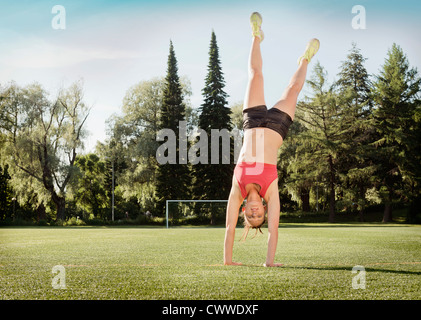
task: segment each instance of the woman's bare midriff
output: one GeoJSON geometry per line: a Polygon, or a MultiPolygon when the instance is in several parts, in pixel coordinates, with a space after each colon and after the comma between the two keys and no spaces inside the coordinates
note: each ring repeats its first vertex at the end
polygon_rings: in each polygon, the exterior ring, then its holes
{"type": "Polygon", "coordinates": [[[255,162],[271,164],[277,164],[278,149],[279,149],[283,142],[282,137],[276,132],[270,129],[266,128],[254,128],[245,130],[244,135],[243,145],[238,158],[237,162],[255,162]]]}

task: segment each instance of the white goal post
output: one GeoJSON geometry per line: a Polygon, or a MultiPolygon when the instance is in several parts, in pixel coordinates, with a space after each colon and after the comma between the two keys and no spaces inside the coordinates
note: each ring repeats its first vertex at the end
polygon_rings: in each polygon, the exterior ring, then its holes
{"type": "Polygon", "coordinates": [[[207,202],[211,202],[209,203],[216,202],[228,202],[228,200],[166,200],[166,227],[168,230],[169,226],[169,219],[168,204],[171,202],[207,202]]]}

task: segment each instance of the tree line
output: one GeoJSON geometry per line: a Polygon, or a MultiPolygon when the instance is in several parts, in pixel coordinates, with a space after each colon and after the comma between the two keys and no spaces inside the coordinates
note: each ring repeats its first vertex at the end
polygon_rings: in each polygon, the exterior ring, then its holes
{"type": "MultiPolygon", "coordinates": [[[[157,141],[157,133],[163,129],[170,129],[178,134],[180,121],[185,121],[188,141],[179,141],[185,137],[177,136],[177,159],[181,158],[180,145],[196,146],[203,135],[210,137],[212,129],[242,129],[242,102],[229,107],[216,37],[212,31],[209,49],[209,61],[202,95],[203,103],[197,108],[190,103],[191,87],[187,77],[180,77],[173,43],[170,42],[166,77],[142,81],[128,89],[123,99],[121,114],[111,116],[107,122],[107,141],[98,142],[94,153],[82,154],[83,141],[86,135],[85,122],[90,110],[83,100],[83,83],[79,81],[62,90],[53,99],[38,83],[22,87],[13,82],[0,87],[0,219],[64,220],[76,216],[86,220],[136,219],[148,212],[155,216],[164,216],[166,199],[227,199],[231,186],[232,174],[235,163],[232,152],[230,164],[211,164],[209,152],[207,164],[193,164],[183,161],[173,164],[159,164],[155,155],[162,142],[157,141]]],[[[408,208],[408,222],[416,222],[419,218],[421,163],[420,137],[421,131],[420,77],[398,45],[392,45],[378,74],[369,76],[364,65],[366,59],[354,43],[337,75],[339,79],[329,84],[327,71],[317,62],[311,73],[306,87],[308,92],[298,103],[296,117],[279,153],[279,192],[283,210],[328,211],[328,220],[334,222],[337,212],[348,211],[357,212],[362,220],[366,209],[376,204],[384,207],[383,222],[392,221],[392,208],[397,205],[408,208]]],[[[213,208],[207,213],[210,223],[219,222],[213,208]]]]}

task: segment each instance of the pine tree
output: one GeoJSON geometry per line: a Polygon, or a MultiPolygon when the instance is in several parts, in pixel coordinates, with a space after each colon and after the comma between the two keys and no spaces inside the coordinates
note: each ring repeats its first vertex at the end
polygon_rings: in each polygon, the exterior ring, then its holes
{"type": "Polygon", "coordinates": [[[353,43],[346,60],[342,64],[339,74],[339,79],[336,84],[338,87],[338,100],[342,111],[342,115],[340,119],[342,140],[343,142],[340,146],[340,166],[338,170],[341,181],[341,197],[344,206],[356,205],[360,216],[360,220],[363,221],[363,211],[367,204],[365,198],[366,190],[372,186],[371,181],[371,177],[375,171],[375,167],[371,157],[373,151],[370,145],[374,138],[374,131],[370,117],[372,110],[372,101],[370,95],[370,82],[368,73],[364,65],[366,58],[363,57],[355,43],[353,43]]]}
{"type": "Polygon", "coordinates": [[[339,154],[338,150],[341,143],[341,130],[338,119],[341,117],[340,110],[337,103],[338,98],[333,86],[329,86],[326,82],[327,77],[327,73],[318,62],[315,66],[311,79],[307,81],[313,93],[312,97],[307,97],[297,105],[297,113],[296,117],[305,126],[307,130],[303,130],[296,138],[297,148],[297,158],[291,162],[288,170],[293,180],[297,181],[299,188],[304,184],[308,189],[310,183],[323,183],[329,191],[329,222],[334,222],[335,218],[335,213],[337,178],[338,158],[339,154]]]}
{"type": "Polygon", "coordinates": [[[408,152],[411,156],[406,159],[406,163],[402,166],[405,173],[405,180],[408,192],[407,192],[409,204],[407,222],[412,223],[421,223],[421,216],[419,208],[421,207],[421,142],[421,102],[418,98],[418,101],[414,103],[414,107],[413,125],[411,129],[412,133],[408,142],[409,148],[408,152]]]}
{"type": "MultiPolygon", "coordinates": [[[[207,135],[208,144],[211,145],[211,137],[212,129],[231,131],[232,127],[231,120],[231,111],[227,104],[227,94],[224,90],[225,85],[216,37],[214,32],[212,32],[209,53],[209,57],[208,72],[205,81],[205,86],[202,91],[204,101],[199,110],[199,128],[203,130],[199,136],[199,140],[207,139],[203,135],[207,135]]],[[[227,199],[230,191],[233,171],[232,150],[232,141],[230,141],[230,150],[229,155],[223,154],[223,150],[221,141],[219,141],[219,157],[217,165],[211,161],[212,154],[208,151],[208,156],[207,163],[199,163],[193,166],[195,179],[194,188],[194,195],[196,199],[227,199]],[[226,165],[222,162],[230,162],[226,165]],[[226,159],[228,155],[231,159],[226,159]]],[[[207,148],[211,151],[213,149],[207,148]]]]}
{"type": "Polygon", "coordinates": [[[392,221],[392,204],[398,197],[405,198],[405,180],[411,180],[417,173],[410,170],[421,166],[413,161],[419,160],[419,141],[415,141],[414,137],[419,136],[419,125],[416,120],[416,115],[420,105],[419,97],[421,85],[421,80],[415,68],[410,68],[408,60],[399,45],[393,44],[387,55],[386,60],[374,84],[373,92],[375,105],[373,113],[375,127],[379,137],[375,144],[377,148],[379,170],[377,175],[381,185],[380,190],[385,206],[383,221],[388,222],[392,221]]]}
{"type": "Polygon", "coordinates": [[[282,148],[279,149],[278,172],[278,183],[281,208],[281,211],[292,209],[293,203],[290,198],[295,200],[300,206],[301,210],[307,212],[311,210],[310,205],[310,193],[311,189],[314,185],[317,178],[307,173],[307,166],[301,166],[302,162],[302,153],[297,153],[297,150],[303,151],[302,144],[304,142],[301,138],[306,130],[308,130],[302,123],[302,122],[298,120],[293,122],[284,141],[282,148]]]}
{"type": "Polygon", "coordinates": [[[157,169],[157,183],[156,187],[157,205],[157,209],[159,213],[164,213],[165,205],[165,201],[171,199],[188,199],[190,196],[190,190],[191,182],[190,169],[186,161],[183,157],[184,152],[180,148],[180,143],[184,143],[183,137],[179,135],[179,128],[180,121],[185,121],[185,106],[183,102],[182,90],[178,73],[177,61],[172,42],[170,42],[170,46],[167,67],[167,73],[165,81],[164,95],[159,124],[159,129],[170,129],[176,136],[176,146],[173,146],[176,151],[176,164],[172,164],[168,163],[159,165],[157,169]]]}
{"type": "Polygon", "coordinates": [[[219,50],[216,39],[216,35],[212,31],[209,53],[208,73],[205,80],[205,86],[202,90],[204,101],[200,109],[199,127],[210,133],[210,129],[226,129],[231,130],[232,126],[230,118],[231,112],[230,108],[227,107],[227,95],[224,90],[225,84],[219,56],[219,50]]]}
{"type": "Polygon", "coordinates": [[[352,42],[352,46],[346,59],[342,64],[340,68],[339,77],[337,84],[339,87],[339,91],[341,95],[343,94],[352,93],[352,101],[356,112],[368,111],[372,104],[369,99],[370,93],[370,84],[369,75],[363,63],[368,59],[364,58],[356,44],[352,42]]]}

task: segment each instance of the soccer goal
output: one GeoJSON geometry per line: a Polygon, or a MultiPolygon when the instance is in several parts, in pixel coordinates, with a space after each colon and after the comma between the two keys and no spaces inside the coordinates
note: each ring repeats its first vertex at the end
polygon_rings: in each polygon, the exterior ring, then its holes
{"type": "Polygon", "coordinates": [[[189,221],[200,224],[200,222],[212,224],[218,223],[220,220],[225,218],[226,207],[229,200],[166,200],[166,228],[169,228],[171,219],[173,225],[178,224],[174,221],[184,221],[187,225],[189,221]]]}

